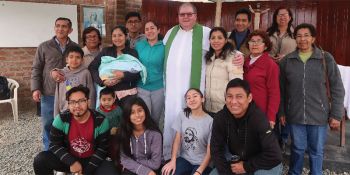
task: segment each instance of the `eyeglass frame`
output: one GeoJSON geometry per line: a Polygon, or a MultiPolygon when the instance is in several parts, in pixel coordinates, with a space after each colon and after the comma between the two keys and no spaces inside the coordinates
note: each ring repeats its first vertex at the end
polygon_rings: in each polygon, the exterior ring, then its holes
{"type": "Polygon", "coordinates": [[[178,16],[183,18],[187,16],[187,17],[191,17],[196,14],[198,13],[190,12],[188,13],[179,13],[178,16]]]}
{"type": "Polygon", "coordinates": [[[251,45],[255,45],[259,46],[263,44],[264,44],[266,43],[262,40],[260,40],[254,41],[251,40],[247,42],[249,43],[247,44],[251,45]]]}
{"type": "Polygon", "coordinates": [[[82,98],[84,99],[74,100],[70,100],[68,101],[68,105],[72,106],[76,106],[78,103],[78,106],[80,106],[84,104],[85,103],[87,103],[88,99],[86,98],[82,98]]]}

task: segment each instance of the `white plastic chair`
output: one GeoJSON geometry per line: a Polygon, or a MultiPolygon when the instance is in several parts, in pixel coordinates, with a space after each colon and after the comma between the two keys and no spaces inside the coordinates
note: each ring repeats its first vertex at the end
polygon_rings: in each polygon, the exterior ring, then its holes
{"type": "Polygon", "coordinates": [[[11,92],[11,95],[9,99],[4,100],[0,100],[0,104],[3,103],[11,103],[14,118],[14,122],[18,122],[18,98],[17,91],[19,87],[19,84],[15,80],[7,78],[8,84],[8,86],[11,92]]]}

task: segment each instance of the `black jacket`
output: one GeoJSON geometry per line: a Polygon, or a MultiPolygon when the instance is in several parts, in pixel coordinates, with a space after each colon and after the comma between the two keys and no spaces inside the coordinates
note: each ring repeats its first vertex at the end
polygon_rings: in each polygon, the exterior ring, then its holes
{"type": "Polygon", "coordinates": [[[282,155],[276,138],[268,123],[266,115],[252,102],[249,106],[245,115],[239,119],[234,118],[225,105],[223,109],[217,113],[214,118],[211,141],[211,151],[212,159],[220,175],[221,174],[233,174],[229,163],[224,156],[225,152],[225,146],[228,146],[229,152],[233,155],[239,155],[243,162],[244,169],[248,174],[260,169],[270,169],[281,163],[282,159],[282,155]]]}
{"type": "MultiPolygon", "coordinates": [[[[102,49],[102,50],[94,59],[90,64],[88,68],[92,76],[94,82],[98,84],[102,87],[104,86],[102,81],[99,75],[99,73],[98,69],[101,63],[101,57],[104,56],[108,56],[117,57],[116,46],[110,46],[112,47],[107,47],[102,49]]],[[[124,77],[121,82],[120,82],[112,87],[115,91],[131,89],[135,87],[139,79],[141,78],[140,73],[138,73],[124,72],[124,77]]],[[[135,50],[128,47],[124,47],[126,48],[121,51],[125,54],[128,54],[138,58],[138,54],[135,50]]]]}

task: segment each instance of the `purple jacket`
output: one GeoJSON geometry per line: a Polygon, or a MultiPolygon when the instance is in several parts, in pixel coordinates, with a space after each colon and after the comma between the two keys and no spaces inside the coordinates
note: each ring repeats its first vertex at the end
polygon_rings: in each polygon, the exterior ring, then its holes
{"type": "Polygon", "coordinates": [[[148,175],[149,171],[156,170],[161,166],[162,152],[162,136],[160,132],[150,130],[146,130],[143,135],[142,135],[137,139],[133,136],[131,137],[130,142],[131,151],[132,157],[125,155],[121,150],[121,163],[123,167],[130,171],[139,175],[148,175]]]}

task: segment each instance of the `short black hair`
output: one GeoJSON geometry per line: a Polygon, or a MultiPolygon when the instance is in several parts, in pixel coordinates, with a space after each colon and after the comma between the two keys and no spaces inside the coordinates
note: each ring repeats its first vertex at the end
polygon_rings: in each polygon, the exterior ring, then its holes
{"type": "Polygon", "coordinates": [[[67,47],[64,53],[64,57],[67,58],[70,53],[75,52],[79,53],[83,59],[84,55],[84,53],[82,49],[78,46],[73,46],[75,45],[67,47]]]}
{"type": "Polygon", "coordinates": [[[66,101],[69,101],[69,96],[70,98],[71,94],[78,92],[82,92],[85,96],[85,98],[89,99],[89,95],[90,91],[89,88],[86,87],[82,85],[81,85],[74,87],[70,89],[70,90],[66,92],[66,101]]]}
{"type": "Polygon", "coordinates": [[[83,46],[84,46],[86,45],[87,35],[88,34],[92,32],[93,31],[95,31],[97,33],[99,40],[99,47],[101,44],[102,38],[99,30],[94,27],[90,26],[90,27],[85,28],[82,35],[83,42],[83,46]]]}
{"type": "Polygon", "coordinates": [[[129,18],[133,17],[137,17],[141,22],[141,16],[139,12],[133,11],[132,12],[128,12],[125,17],[125,22],[127,22],[129,18]]]}
{"type": "Polygon", "coordinates": [[[248,17],[248,21],[251,22],[251,12],[246,8],[242,8],[238,10],[235,14],[235,20],[239,14],[246,14],[248,17]]]}
{"type": "Polygon", "coordinates": [[[62,17],[60,17],[56,19],[55,22],[55,26],[56,24],[56,22],[60,20],[63,20],[68,22],[68,25],[71,29],[72,27],[72,23],[70,19],[68,18],[62,17]]]}
{"type": "Polygon", "coordinates": [[[315,27],[311,24],[307,23],[301,23],[303,24],[299,24],[294,30],[294,38],[296,38],[298,30],[305,28],[309,30],[312,37],[316,37],[317,32],[315,27]]]}
{"type": "Polygon", "coordinates": [[[229,88],[232,88],[239,87],[243,89],[244,89],[244,90],[248,96],[251,92],[249,84],[246,80],[243,80],[239,78],[236,78],[232,80],[227,84],[226,91],[227,92],[229,88]]]}
{"type": "Polygon", "coordinates": [[[103,89],[102,89],[99,94],[101,99],[102,95],[111,95],[114,99],[115,97],[115,91],[111,88],[107,87],[103,89]]]}

